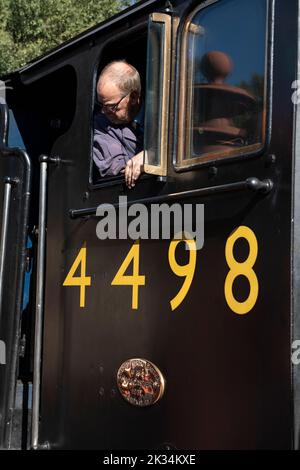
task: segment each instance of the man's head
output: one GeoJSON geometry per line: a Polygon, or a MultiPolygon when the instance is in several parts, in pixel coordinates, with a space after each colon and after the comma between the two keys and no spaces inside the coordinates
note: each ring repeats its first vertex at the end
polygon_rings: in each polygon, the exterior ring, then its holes
{"type": "Polygon", "coordinates": [[[98,98],[102,111],[111,122],[115,124],[125,124],[131,122],[139,111],[140,105],[141,86],[139,73],[133,66],[124,61],[114,61],[106,66],[102,71],[98,80],[97,87],[97,92],[98,98]]]}

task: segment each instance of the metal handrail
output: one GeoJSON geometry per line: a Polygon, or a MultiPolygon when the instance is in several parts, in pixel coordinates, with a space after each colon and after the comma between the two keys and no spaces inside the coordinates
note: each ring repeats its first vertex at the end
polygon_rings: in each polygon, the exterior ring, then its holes
{"type": "Polygon", "coordinates": [[[7,247],[8,222],[11,197],[11,192],[13,181],[11,178],[7,177],[4,180],[4,190],[3,201],[2,224],[1,228],[0,251],[0,320],[1,322],[2,312],[3,286],[4,282],[4,267],[6,255],[7,247]]]}
{"type": "MultiPolygon", "coordinates": [[[[271,191],[273,187],[273,183],[271,179],[260,180],[255,177],[250,177],[243,181],[221,185],[196,189],[180,192],[140,199],[127,202],[126,206],[129,207],[134,204],[150,204],[164,202],[169,202],[176,200],[200,196],[205,196],[227,192],[246,190],[250,190],[254,192],[267,193],[271,191]]],[[[70,209],[69,214],[70,218],[74,219],[89,216],[96,216],[97,207],[92,208],[78,209],[70,209]]],[[[117,203],[111,205],[116,208],[117,208],[121,205],[117,203]]]]}
{"type": "Polygon", "coordinates": [[[40,159],[40,179],[39,202],[39,213],[37,263],[36,307],[35,316],[34,362],[33,373],[32,419],[31,438],[31,445],[33,449],[38,449],[39,427],[40,397],[41,371],[42,341],[42,333],[44,306],[44,284],[45,262],[46,225],[46,202],[47,180],[47,175],[48,163],[46,158],[40,159]]]}

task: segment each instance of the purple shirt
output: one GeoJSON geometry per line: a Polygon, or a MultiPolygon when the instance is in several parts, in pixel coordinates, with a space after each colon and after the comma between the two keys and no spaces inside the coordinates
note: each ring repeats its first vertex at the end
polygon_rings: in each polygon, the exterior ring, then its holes
{"type": "Polygon", "coordinates": [[[121,170],[125,168],[127,161],[142,150],[142,134],[138,132],[130,125],[116,125],[112,123],[101,113],[96,113],[94,119],[93,160],[99,170],[101,177],[108,176],[114,176],[120,174],[121,170]]]}

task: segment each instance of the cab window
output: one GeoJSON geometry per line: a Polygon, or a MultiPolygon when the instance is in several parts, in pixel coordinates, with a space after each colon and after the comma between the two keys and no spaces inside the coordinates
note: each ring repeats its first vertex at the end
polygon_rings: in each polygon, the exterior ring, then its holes
{"type": "Polygon", "coordinates": [[[244,154],[256,153],[263,147],[265,139],[266,73],[267,0],[224,0],[196,10],[188,19],[184,27],[180,69],[183,79],[180,86],[180,103],[178,129],[178,153],[177,166],[182,167],[244,154]]]}
{"type": "MultiPolygon", "coordinates": [[[[125,34],[122,34],[115,40],[107,42],[101,52],[96,72],[95,82],[93,119],[94,119],[93,128],[98,115],[101,114],[101,106],[98,100],[96,90],[96,84],[100,74],[104,67],[111,62],[118,60],[124,60],[135,67],[138,71],[141,79],[141,109],[137,116],[135,116],[134,123],[138,121],[140,132],[142,132],[143,126],[143,113],[144,105],[146,65],[147,45],[147,30],[146,25],[136,31],[131,31],[125,34]]],[[[91,155],[90,180],[91,186],[120,184],[124,182],[124,175],[121,173],[115,176],[105,175],[107,176],[101,176],[100,172],[93,159],[91,155]]]]}

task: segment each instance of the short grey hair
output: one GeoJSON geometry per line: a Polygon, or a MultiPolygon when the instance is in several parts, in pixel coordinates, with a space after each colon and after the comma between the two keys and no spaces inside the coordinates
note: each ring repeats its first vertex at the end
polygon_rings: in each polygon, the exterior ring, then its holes
{"type": "Polygon", "coordinates": [[[103,82],[108,80],[114,84],[119,88],[122,93],[129,93],[132,91],[136,91],[140,96],[141,92],[141,82],[139,73],[135,67],[128,63],[124,60],[117,60],[119,61],[114,61],[106,65],[103,70],[102,70],[98,80],[97,89],[103,82]]]}

